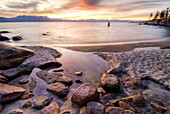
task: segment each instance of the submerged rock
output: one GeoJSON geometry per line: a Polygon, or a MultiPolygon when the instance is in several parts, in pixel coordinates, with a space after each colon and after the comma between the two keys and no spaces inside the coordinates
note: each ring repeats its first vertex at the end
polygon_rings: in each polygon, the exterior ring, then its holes
{"type": "Polygon", "coordinates": [[[0,35],[2,33],[11,33],[8,31],[0,31],[0,35]]]}
{"type": "Polygon", "coordinates": [[[50,103],[50,99],[46,96],[38,96],[40,97],[35,97],[33,100],[33,108],[40,109],[49,104],[50,103]]]}
{"type": "Polygon", "coordinates": [[[9,80],[5,77],[1,75],[0,76],[0,83],[7,83],[8,81],[9,80]]]}
{"type": "Polygon", "coordinates": [[[31,57],[24,61],[21,65],[21,67],[29,67],[30,69],[37,68],[53,67],[60,67],[63,65],[57,61],[56,58],[61,56],[61,52],[60,54],[57,50],[50,48],[42,47],[38,46],[40,47],[25,47],[27,48],[35,51],[35,55],[31,57]]]}
{"type": "Polygon", "coordinates": [[[6,41],[10,40],[8,37],[4,36],[3,37],[0,33],[0,41],[6,41]]]}
{"type": "Polygon", "coordinates": [[[78,106],[83,106],[87,104],[88,102],[97,100],[98,98],[98,96],[99,94],[95,85],[88,83],[86,83],[82,85],[77,88],[74,92],[71,98],[71,101],[74,103],[80,105],[78,106]]]}
{"type": "Polygon", "coordinates": [[[72,85],[73,82],[72,79],[69,78],[63,75],[65,74],[61,73],[54,73],[52,74],[47,71],[41,71],[36,73],[38,77],[42,78],[44,80],[49,84],[56,82],[60,82],[68,86],[72,85]]]}
{"type": "Polygon", "coordinates": [[[29,80],[27,79],[23,79],[18,82],[20,84],[25,84],[29,82],[29,80]]]}
{"type": "Polygon", "coordinates": [[[69,88],[63,84],[58,82],[56,82],[52,84],[47,87],[47,90],[60,97],[62,97],[66,96],[69,90],[69,88]]]}
{"type": "Polygon", "coordinates": [[[11,38],[13,39],[11,40],[17,41],[22,40],[24,39],[20,36],[15,36],[11,38]]]}
{"type": "Polygon", "coordinates": [[[7,103],[11,101],[15,100],[25,93],[26,90],[20,87],[18,87],[10,85],[0,83],[0,103],[7,103]]]}
{"type": "Polygon", "coordinates": [[[105,108],[101,103],[95,102],[90,102],[88,103],[87,104],[87,114],[104,114],[105,108]]]}
{"type": "Polygon", "coordinates": [[[120,82],[117,76],[113,74],[104,74],[101,78],[101,86],[108,92],[118,92],[120,88],[120,82]]]}
{"type": "Polygon", "coordinates": [[[127,110],[121,109],[123,108],[115,107],[109,107],[107,108],[106,109],[105,114],[136,114],[134,112],[127,110]]]}
{"type": "Polygon", "coordinates": [[[34,56],[34,52],[31,50],[18,47],[12,46],[6,44],[0,43],[0,69],[8,68],[17,66],[21,64],[25,59],[32,56],[33,54],[34,56]]]}
{"type": "Polygon", "coordinates": [[[3,74],[6,78],[11,79],[17,78],[17,77],[30,72],[32,71],[30,68],[26,67],[22,68],[20,67],[17,67],[13,68],[6,70],[3,74]]]}
{"type": "Polygon", "coordinates": [[[80,76],[84,75],[83,74],[83,72],[81,71],[79,72],[75,72],[75,75],[80,76]]]}
{"type": "Polygon", "coordinates": [[[44,109],[43,107],[42,114],[59,114],[60,108],[59,104],[55,102],[52,103],[46,107],[44,109]]]}

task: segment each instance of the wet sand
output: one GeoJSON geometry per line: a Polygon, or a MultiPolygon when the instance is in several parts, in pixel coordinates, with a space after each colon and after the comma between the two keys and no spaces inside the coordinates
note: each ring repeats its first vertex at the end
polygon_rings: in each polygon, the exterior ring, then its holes
{"type": "Polygon", "coordinates": [[[164,40],[166,41],[162,41],[148,42],[144,42],[134,43],[122,44],[108,45],[92,46],[77,46],[67,47],[63,47],[65,48],[77,51],[88,52],[120,52],[131,51],[135,49],[135,48],[150,47],[170,47],[170,40],[164,40]]]}

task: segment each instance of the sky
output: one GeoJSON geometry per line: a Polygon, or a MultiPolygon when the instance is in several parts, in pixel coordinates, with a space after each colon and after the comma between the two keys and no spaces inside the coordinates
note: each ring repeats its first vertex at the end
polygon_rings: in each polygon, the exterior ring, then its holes
{"type": "Polygon", "coordinates": [[[160,11],[165,9],[170,6],[170,0],[14,0],[16,1],[8,0],[0,0],[0,17],[14,17],[20,15],[29,15],[44,16],[48,16],[49,18],[68,19],[72,20],[89,19],[107,19],[112,20],[110,19],[130,20],[147,20],[152,11],[154,15],[156,11],[160,11]]]}

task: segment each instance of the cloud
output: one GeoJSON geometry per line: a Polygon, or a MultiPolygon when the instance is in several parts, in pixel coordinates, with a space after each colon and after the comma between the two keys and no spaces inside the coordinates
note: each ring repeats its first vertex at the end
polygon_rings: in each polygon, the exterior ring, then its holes
{"type": "Polygon", "coordinates": [[[22,9],[35,8],[36,8],[36,6],[40,3],[38,2],[32,2],[28,3],[18,2],[11,2],[6,5],[8,8],[22,9]]]}

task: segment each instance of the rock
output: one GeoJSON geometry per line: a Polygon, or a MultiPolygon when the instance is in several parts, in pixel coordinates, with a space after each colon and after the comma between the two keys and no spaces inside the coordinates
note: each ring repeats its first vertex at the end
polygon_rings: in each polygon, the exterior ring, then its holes
{"type": "Polygon", "coordinates": [[[145,99],[142,95],[138,94],[139,95],[135,95],[127,97],[113,101],[113,104],[116,106],[118,106],[120,101],[124,101],[126,103],[134,103],[136,105],[140,105],[138,106],[145,105],[146,101],[145,103],[145,99]]]}
{"type": "Polygon", "coordinates": [[[82,76],[83,72],[81,71],[79,72],[75,72],[75,75],[80,76],[82,76]]]}
{"type": "Polygon", "coordinates": [[[79,112],[79,114],[87,114],[87,110],[86,106],[82,106],[84,107],[80,107],[79,112]]]}
{"type": "Polygon", "coordinates": [[[34,56],[34,52],[31,50],[18,47],[11,46],[6,44],[0,43],[0,69],[3,69],[17,66],[21,64],[25,59],[32,56],[33,54],[34,56]]]}
{"type": "Polygon", "coordinates": [[[128,105],[130,104],[128,104],[123,101],[119,101],[119,107],[124,109],[125,110],[130,110],[134,112],[134,109],[130,106],[128,105]]]}
{"type": "Polygon", "coordinates": [[[18,82],[20,84],[26,84],[30,81],[27,79],[23,79],[18,82]]]}
{"type": "Polygon", "coordinates": [[[103,95],[107,93],[106,92],[102,87],[98,87],[100,88],[97,88],[98,93],[103,95]]]}
{"type": "Polygon", "coordinates": [[[82,80],[78,79],[76,79],[75,82],[78,83],[82,83],[82,80]]]}
{"type": "Polygon", "coordinates": [[[26,67],[23,68],[19,67],[14,67],[16,68],[12,68],[7,70],[2,74],[7,78],[10,79],[8,80],[14,79],[24,74],[28,73],[32,71],[30,68],[26,67]]]}
{"type": "Polygon", "coordinates": [[[32,106],[32,102],[29,100],[27,100],[27,101],[21,104],[21,109],[27,108],[32,106]]]}
{"type": "Polygon", "coordinates": [[[20,66],[23,67],[27,67],[31,69],[35,68],[39,68],[54,67],[60,67],[63,65],[57,61],[56,58],[56,57],[60,57],[61,55],[61,53],[60,53],[56,50],[50,48],[40,47],[25,47],[35,51],[35,55],[29,58],[23,62],[20,66]]]}
{"type": "Polygon", "coordinates": [[[107,73],[110,74],[115,74],[126,73],[127,72],[126,69],[129,65],[129,64],[125,62],[121,62],[123,63],[120,63],[119,67],[112,69],[113,70],[108,70],[107,73]]]}
{"type": "Polygon", "coordinates": [[[10,40],[8,37],[0,35],[0,41],[6,41],[10,40]]]}
{"type": "Polygon", "coordinates": [[[0,31],[0,35],[2,33],[11,33],[8,31],[0,31]]]}
{"type": "Polygon", "coordinates": [[[40,109],[49,104],[50,103],[50,99],[46,96],[38,96],[40,97],[35,97],[33,100],[33,108],[40,109]]]}
{"type": "Polygon", "coordinates": [[[4,108],[4,106],[0,104],[0,114],[4,108]]]}
{"type": "Polygon", "coordinates": [[[116,98],[116,94],[112,93],[108,93],[102,96],[100,96],[100,102],[103,104],[107,104],[111,99],[115,99],[116,98]]]}
{"type": "Polygon", "coordinates": [[[86,83],[82,85],[77,88],[74,92],[71,98],[71,101],[74,103],[80,105],[78,106],[83,106],[87,104],[88,102],[97,100],[98,98],[98,96],[99,94],[95,85],[88,83],[86,83]]]}
{"type": "Polygon", "coordinates": [[[24,39],[20,36],[15,36],[11,38],[13,39],[11,40],[17,41],[22,40],[24,39]]]}
{"type": "Polygon", "coordinates": [[[9,80],[5,77],[1,75],[0,76],[0,83],[7,83],[8,81],[9,80]]]}
{"type": "Polygon", "coordinates": [[[3,74],[5,70],[0,70],[0,74],[3,74]]]}
{"type": "Polygon", "coordinates": [[[150,104],[156,111],[164,113],[168,111],[168,109],[159,105],[156,104],[152,102],[150,104]]]}
{"type": "Polygon", "coordinates": [[[63,72],[65,70],[61,69],[57,69],[53,70],[53,72],[63,72]]]}
{"type": "Polygon", "coordinates": [[[26,90],[20,87],[18,87],[10,85],[0,83],[0,103],[7,103],[11,101],[16,100],[18,98],[23,94],[24,94],[24,93],[26,90]]]}
{"type": "Polygon", "coordinates": [[[25,114],[23,110],[19,109],[14,109],[13,111],[8,114],[25,114]]]}
{"type": "Polygon", "coordinates": [[[46,71],[41,71],[36,73],[38,77],[42,78],[44,80],[49,84],[56,82],[60,82],[68,86],[72,85],[73,82],[72,79],[69,78],[63,75],[65,74],[61,73],[54,73],[52,74],[46,71]]]}
{"type": "Polygon", "coordinates": [[[118,92],[120,88],[120,82],[117,76],[113,74],[104,74],[101,78],[101,86],[108,92],[118,92]]]}
{"type": "Polygon", "coordinates": [[[28,99],[34,96],[34,94],[32,93],[27,92],[21,96],[21,98],[22,100],[27,99],[28,99]]]}
{"type": "Polygon", "coordinates": [[[60,108],[59,104],[55,102],[52,103],[46,107],[44,109],[43,107],[42,114],[59,114],[60,108]]]}
{"type": "Polygon", "coordinates": [[[108,107],[107,109],[106,107],[105,114],[136,114],[134,112],[122,109],[123,108],[115,107],[108,107]]]}
{"type": "Polygon", "coordinates": [[[52,84],[47,87],[47,90],[60,97],[62,97],[66,96],[69,90],[69,88],[63,84],[58,82],[56,82],[52,84]]]}
{"type": "Polygon", "coordinates": [[[87,104],[87,114],[104,114],[105,108],[103,105],[97,102],[90,102],[88,103],[87,104]]]}

